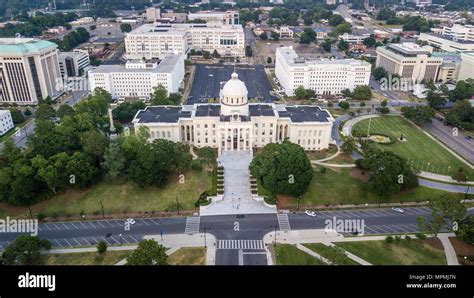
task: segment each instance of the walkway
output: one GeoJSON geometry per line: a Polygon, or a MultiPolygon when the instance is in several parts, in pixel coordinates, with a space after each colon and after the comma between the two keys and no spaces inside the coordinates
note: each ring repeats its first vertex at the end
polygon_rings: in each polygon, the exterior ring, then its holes
{"type": "Polygon", "coordinates": [[[456,236],[452,233],[447,233],[449,234],[439,234],[438,237],[442,243],[443,245],[446,258],[447,262],[447,265],[459,265],[459,264],[456,253],[449,239],[449,237],[451,237],[456,236]]]}
{"type": "Polygon", "coordinates": [[[254,196],[251,194],[249,166],[251,162],[252,157],[249,151],[223,151],[218,159],[219,164],[224,167],[224,193],[223,197],[213,197],[210,205],[200,207],[200,216],[213,215],[248,214],[277,213],[276,206],[270,206],[265,204],[262,197],[254,196]]]}

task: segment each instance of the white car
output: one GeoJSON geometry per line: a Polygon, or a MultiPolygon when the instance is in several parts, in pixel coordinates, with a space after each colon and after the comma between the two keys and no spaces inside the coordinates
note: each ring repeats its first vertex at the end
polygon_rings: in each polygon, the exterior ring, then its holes
{"type": "Polygon", "coordinates": [[[307,210],[306,209],[305,214],[312,217],[316,217],[317,215],[315,211],[307,210]]]}
{"type": "Polygon", "coordinates": [[[128,223],[133,225],[134,224],[137,222],[132,218],[128,218],[127,221],[128,223]]]}
{"type": "Polygon", "coordinates": [[[404,213],[406,212],[401,208],[396,207],[392,207],[391,210],[398,212],[403,214],[404,213]]]}

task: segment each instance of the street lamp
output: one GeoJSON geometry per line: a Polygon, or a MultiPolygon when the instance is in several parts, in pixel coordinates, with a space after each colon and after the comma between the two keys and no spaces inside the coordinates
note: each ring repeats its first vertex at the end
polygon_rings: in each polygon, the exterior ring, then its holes
{"type": "Polygon", "coordinates": [[[176,197],[175,201],[176,199],[176,203],[178,215],[180,215],[179,205],[179,201],[177,197],[176,197]]]}
{"type": "Polygon", "coordinates": [[[119,234],[120,241],[120,245],[122,245],[122,234],[119,234]]]}
{"type": "Polygon", "coordinates": [[[204,240],[205,248],[207,248],[207,244],[206,233],[206,227],[204,227],[204,240]]]}

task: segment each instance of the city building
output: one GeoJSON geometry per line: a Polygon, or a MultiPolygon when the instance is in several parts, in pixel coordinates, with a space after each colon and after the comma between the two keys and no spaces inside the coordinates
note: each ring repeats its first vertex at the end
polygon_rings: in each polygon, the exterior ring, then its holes
{"type": "Polygon", "coordinates": [[[435,81],[438,82],[457,81],[459,75],[461,64],[461,56],[459,53],[445,52],[433,52],[432,56],[435,57],[442,58],[443,61],[438,70],[438,73],[435,81]]]}
{"type": "Polygon", "coordinates": [[[190,21],[199,20],[203,20],[209,23],[214,22],[220,23],[226,25],[239,25],[239,15],[238,11],[201,11],[194,13],[188,13],[188,20],[190,21]]]}
{"type": "Polygon", "coordinates": [[[0,110],[0,136],[4,135],[5,134],[13,128],[14,126],[11,114],[12,113],[8,110],[0,110]]]}
{"type": "Polygon", "coordinates": [[[412,2],[416,4],[416,6],[428,6],[432,4],[432,0],[410,0],[410,2],[412,2]]]}
{"type": "Polygon", "coordinates": [[[328,37],[328,33],[326,29],[322,28],[315,28],[314,30],[316,33],[316,39],[320,40],[325,39],[328,37]]]}
{"type": "Polygon", "coordinates": [[[433,48],[429,46],[420,46],[416,43],[404,42],[406,43],[393,44],[377,47],[376,51],[377,55],[376,62],[376,67],[382,67],[390,74],[397,74],[401,77],[411,79],[417,82],[433,80],[435,80],[438,73],[439,66],[443,63],[443,58],[434,56],[432,56],[433,48]]]}
{"type": "Polygon", "coordinates": [[[133,60],[127,62],[125,66],[119,65],[102,65],[88,72],[90,85],[90,90],[95,90],[95,88],[102,88],[111,94],[113,98],[124,99],[141,99],[146,101],[150,99],[150,95],[154,92],[154,88],[160,85],[164,87],[168,93],[178,93],[184,78],[184,54],[170,53],[159,63],[155,61],[133,60]]]}
{"type": "Polygon", "coordinates": [[[337,4],[337,0],[326,0],[326,4],[329,5],[336,5],[337,4]]]}
{"type": "Polygon", "coordinates": [[[461,58],[462,60],[458,77],[458,80],[465,80],[469,78],[474,78],[474,52],[463,52],[465,53],[461,53],[461,58]]]}
{"type": "Polygon", "coordinates": [[[83,17],[81,18],[76,20],[69,23],[73,26],[79,26],[89,24],[94,22],[94,18],[92,17],[83,17]]]}
{"type": "Polygon", "coordinates": [[[293,32],[288,26],[281,26],[278,31],[280,38],[284,39],[287,38],[293,38],[294,33],[293,32]]]}
{"type": "Polygon", "coordinates": [[[289,96],[293,96],[296,88],[302,86],[306,89],[314,90],[318,94],[327,95],[336,94],[340,94],[342,90],[347,89],[353,91],[355,87],[362,85],[368,85],[370,80],[371,66],[368,62],[352,59],[343,59],[333,60],[325,59],[307,60],[297,55],[292,46],[288,47],[278,47],[276,51],[275,74],[285,92],[289,96]]]}
{"type": "Polygon", "coordinates": [[[349,43],[359,44],[363,43],[364,39],[370,37],[370,34],[355,35],[346,33],[343,33],[345,34],[339,36],[341,40],[343,40],[349,43]]]}
{"type": "Polygon", "coordinates": [[[140,59],[144,58],[149,59],[157,58],[162,59],[169,53],[177,52],[180,53],[186,53],[190,49],[213,52],[215,50],[222,56],[243,57],[245,54],[245,39],[242,25],[203,24],[169,24],[156,23],[152,24],[145,24],[126,34],[125,41],[127,59],[140,59]]]}
{"type": "Polygon", "coordinates": [[[277,105],[270,103],[261,103],[249,104],[247,96],[248,92],[244,83],[239,79],[237,74],[233,73],[230,80],[226,82],[220,92],[220,104],[199,104],[179,106],[149,106],[144,110],[138,111],[133,121],[135,132],[142,126],[148,127],[152,139],[165,139],[177,142],[182,142],[198,147],[206,146],[218,149],[219,153],[226,150],[249,151],[251,155],[254,148],[260,148],[269,143],[280,143],[287,139],[302,146],[306,150],[320,150],[328,148],[331,138],[331,131],[334,119],[328,111],[317,106],[299,106],[277,105]]]}
{"type": "Polygon", "coordinates": [[[420,33],[419,40],[425,41],[432,46],[441,50],[451,52],[457,52],[474,51],[474,26],[470,25],[460,25],[456,24],[451,27],[444,26],[441,30],[437,28],[428,33],[420,33]]]}
{"type": "Polygon", "coordinates": [[[148,8],[147,8],[145,12],[147,22],[155,22],[161,19],[161,12],[160,8],[152,7],[148,8]]]}
{"type": "Polygon", "coordinates": [[[62,78],[73,77],[77,77],[82,75],[86,73],[89,69],[91,67],[90,62],[89,55],[87,50],[82,50],[76,49],[71,52],[59,52],[59,65],[62,78]]]}
{"type": "Polygon", "coordinates": [[[49,96],[54,97],[60,94],[62,90],[57,90],[57,84],[62,81],[59,66],[57,44],[48,41],[29,38],[0,38],[0,103],[15,103],[21,105],[33,105],[37,104],[39,100],[49,96]]]}

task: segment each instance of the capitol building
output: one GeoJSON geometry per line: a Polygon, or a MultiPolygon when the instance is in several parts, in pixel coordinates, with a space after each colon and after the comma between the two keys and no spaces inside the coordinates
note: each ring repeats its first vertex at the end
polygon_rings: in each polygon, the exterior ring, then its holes
{"type": "Polygon", "coordinates": [[[142,110],[138,111],[133,120],[135,132],[143,125],[149,128],[151,139],[166,139],[171,141],[185,143],[198,147],[206,147],[218,148],[219,154],[223,151],[248,151],[252,154],[254,148],[264,147],[267,143],[281,143],[286,139],[301,146],[306,150],[320,150],[328,148],[331,141],[331,132],[334,119],[328,111],[317,106],[303,105],[282,105],[270,103],[249,103],[247,89],[244,83],[238,78],[238,74],[234,72],[231,76],[230,80],[226,82],[220,92],[220,104],[211,103],[176,106],[149,106],[142,110]]]}

